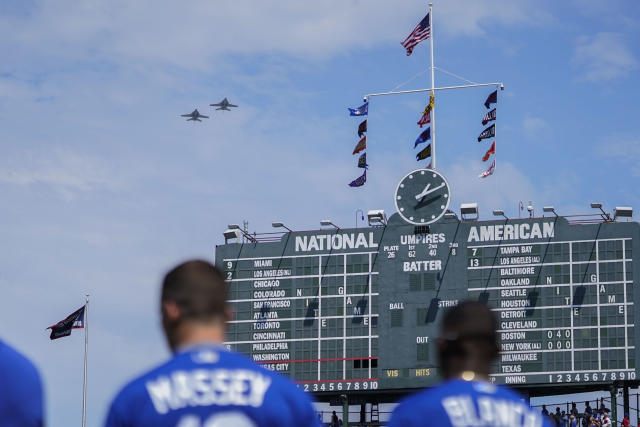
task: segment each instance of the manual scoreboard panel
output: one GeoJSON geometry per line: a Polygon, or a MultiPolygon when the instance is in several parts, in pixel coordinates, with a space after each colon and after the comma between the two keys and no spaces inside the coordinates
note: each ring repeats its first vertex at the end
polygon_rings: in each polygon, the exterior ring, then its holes
{"type": "Polygon", "coordinates": [[[493,368],[493,382],[528,387],[559,383],[592,384],[636,379],[638,360],[635,348],[638,292],[634,290],[640,268],[634,256],[640,256],[640,224],[633,222],[571,225],[562,217],[491,221],[460,221],[456,218],[442,218],[427,227],[407,223],[400,214],[393,214],[386,226],[287,233],[277,242],[235,243],[216,246],[216,265],[223,270],[230,284],[230,304],[236,316],[229,327],[226,345],[268,368],[288,376],[309,392],[353,392],[424,387],[439,381],[435,343],[440,319],[445,309],[467,299],[485,301],[494,311],[498,319],[501,354],[493,368]]]}

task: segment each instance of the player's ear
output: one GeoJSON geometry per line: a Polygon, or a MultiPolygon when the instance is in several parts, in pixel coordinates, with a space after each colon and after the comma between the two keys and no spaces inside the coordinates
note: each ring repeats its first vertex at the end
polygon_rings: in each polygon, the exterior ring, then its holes
{"type": "Polygon", "coordinates": [[[172,301],[165,301],[162,303],[163,313],[164,317],[171,322],[177,321],[180,317],[180,309],[176,303],[172,301]]]}

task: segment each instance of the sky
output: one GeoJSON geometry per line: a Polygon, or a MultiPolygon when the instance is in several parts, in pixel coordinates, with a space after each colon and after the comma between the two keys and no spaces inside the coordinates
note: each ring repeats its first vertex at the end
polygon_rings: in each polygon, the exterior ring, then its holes
{"type": "MultiPolygon", "coordinates": [[[[51,342],[45,328],[79,308],[89,293],[88,425],[101,425],[111,398],[128,379],[167,358],[158,312],[158,288],[164,273],[180,261],[195,257],[212,260],[227,224],[249,221],[249,231],[269,232],[273,221],[281,221],[296,230],[315,229],[324,218],[344,227],[355,225],[357,210],[382,209],[394,212],[393,192],[402,175],[425,164],[416,162],[413,142],[421,131],[416,124],[427,98],[424,93],[371,98],[369,113],[367,184],[357,189],[346,185],[360,174],[353,151],[360,119],[348,116],[347,107],[359,106],[365,93],[429,88],[429,43],[423,41],[408,58],[400,44],[426,12],[427,2],[370,0],[280,1],[109,1],[59,2],[7,0],[0,2],[0,241],[1,337],[36,362],[45,382],[49,425],[68,425],[81,421],[83,333],[76,330],[71,337],[51,342]],[[230,112],[214,110],[208,105],[226,97],[240,107],[230,112]],[[193,123],[178,116],[197,108],[212,118],[193,123]]],[[[434,0],[433,25],[437,87],[465,83],[439,69],[478,83],[503,82],[497,106],[496,172],[484,180],[476,176],[489,166],[480,160],[490,141],[477,142],[489,87],[439,92],[436,98],[437,167],[451,183],[453,210],[463,203],[478,202],[481,218],[490,219],[492,209],[502,209],[511,217],[519,216],[519,201],[531,202],[537,215],[550,204],[562,215],[590,213],[589,202],[601,202],[607,212],[618,206],[640,207],[640,133],[636,103],[640,96],[640,3],[629,1],[434,0]]]]}

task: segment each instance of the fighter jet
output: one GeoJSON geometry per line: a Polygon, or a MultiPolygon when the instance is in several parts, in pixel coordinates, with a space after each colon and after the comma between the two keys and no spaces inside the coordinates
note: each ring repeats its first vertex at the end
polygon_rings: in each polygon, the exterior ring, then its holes
{"type": "Polygon", "coordinates": [[[199,119],[201,118],[209,118],[209,116],[207,116],[200,114],[198,110],[196,108],[192,113],[186,114],[181,115],[181,117],[190,117],[186,120],[189,121],[203,121],[199,119]]]}
{"type": "Polygon", "coordinates": [[[210,104],[210,106],[216,107],[220,107],[215,110],[224,110],[229,111],[231,110],[227,107],[237,107],[239,106],[229,103],[228,99],[225,97],[220,103],[214,104],[210,104]]]}

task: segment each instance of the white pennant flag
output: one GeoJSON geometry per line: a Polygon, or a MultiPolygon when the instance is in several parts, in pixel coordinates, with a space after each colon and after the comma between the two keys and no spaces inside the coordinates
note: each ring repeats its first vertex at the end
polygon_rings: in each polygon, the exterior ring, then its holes
{"type": "Polygon", "coordinates": [[[484,172],[477,176],[480,178],[485,178],[490,175],[492,175],[495,170],[495,159],[494,159],[490,167],[484,172]]]}

